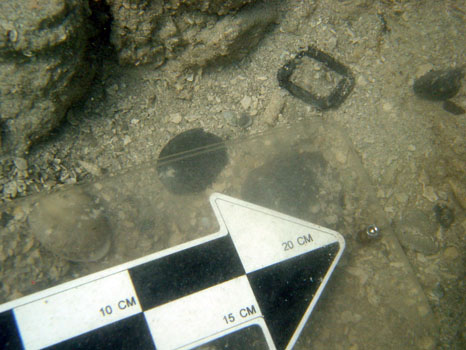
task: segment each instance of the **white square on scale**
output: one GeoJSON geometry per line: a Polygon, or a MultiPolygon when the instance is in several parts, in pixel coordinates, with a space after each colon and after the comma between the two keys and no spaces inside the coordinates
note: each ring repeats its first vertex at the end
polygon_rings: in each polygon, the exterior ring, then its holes
{"type": "Polygon", "coordinates": [[[141,312],[141,308],[132,283],[128,271],[122,272],[91,282],[64,291],[15,308],[14,312],[24,345],[26,349],[37,349],[49,346],[63,341],[141,312]],[[123,301],[124,305],[119,303],[123,301]]]}
{"type": "Polygon", "coordinates": [[[246,276],[241,276],[231,280],[192,294],[144,312],[150,330],[158,350],[176,349],[221,332],[229,328],[262,316],[259,307],[246,276]]]}
{"type": "Polygon", "coordinates": [[[214,200],[221,217],[231,236],[246,272],[250,273],[263,268],[311,251],[335,242],[342,241],[340,234],[334,231],[256,205],[218,195],[214,200]]]}

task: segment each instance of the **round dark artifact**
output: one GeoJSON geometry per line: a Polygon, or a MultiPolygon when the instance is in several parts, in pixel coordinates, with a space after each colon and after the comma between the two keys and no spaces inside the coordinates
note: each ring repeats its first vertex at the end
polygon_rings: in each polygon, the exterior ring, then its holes
{"type": "Polygon", "coordinates": [[[164,147],[160,153],[157,166],[157,170],[160,180],[170,192],[177,194],[183,194],[199,192],[204,190],[213,183],[218,175],[223,169],[227,163],[228,159],[226,148],[222,139],[216,135],[206,132],[200,128],[196,128],[180,133],[168,142],[164,147]]]}
{"type": "Polygon", "coordinates": [[[289,91],[294,96],[309,104],[313,105],[320,110],[326,110],[332,108],[338,108],[346,99],[352,91],[355,83],[353,75],[349,68],[336,60],[333,57],[313,46],[309,46],[307,50],[300,51],[293,59],[285,63],[285,65],[278,70],[277,75],[279,86],[289,91]],[[294,71],[305,56],[320,63],[327,68],[341,76],[341,78],[337,84],[327,96],[319,96],[316,92],[308,90],[301,86],[296,85],[291,79],[294,71]]]}
{"type": "Polygon", "coordinates": [[[309,214],[308,212],[310,204],[315,203],[319,203],[319,191],[323,186],[324,180],[330,178],[327,161],[323,157],[321,153],[315,152],[288,152],[279,155],[266,163],[250,172],[242,188],[242,198],[245,200],[291,215],[308,218],[309,214]]]}

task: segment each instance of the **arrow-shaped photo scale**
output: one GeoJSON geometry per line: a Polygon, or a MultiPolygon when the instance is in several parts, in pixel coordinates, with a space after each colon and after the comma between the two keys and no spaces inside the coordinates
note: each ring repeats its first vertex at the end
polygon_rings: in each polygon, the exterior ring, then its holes
{"type": "Polygon", "coordinates": [[[229,232],[246,272],[247,277],[274,342],[278,350],[292,349],[317,302],[343,252],[345,244],[343,237],[339,233],[281,213],[218,193],[211,195],[211,202],[220,224],[229,232]]]}
{"type": "Polygon", "coordinates": [[[129,348],[167,350],[185,350],[206,345],[208,349],[222,338],[236,350],[246,349],[242,344],[248,344],[248,349],[253,349],[245,339],[253,340],[256,349],[282,350],[292,349],[341,255],[344,245],[343,238],[338,233],[250,203],[220,194],[213,194],[210,200],[220,226],[219,232],[63,284],[0,306],[0,349],[88,349],[92,348],[111,349],[129,348]]]}

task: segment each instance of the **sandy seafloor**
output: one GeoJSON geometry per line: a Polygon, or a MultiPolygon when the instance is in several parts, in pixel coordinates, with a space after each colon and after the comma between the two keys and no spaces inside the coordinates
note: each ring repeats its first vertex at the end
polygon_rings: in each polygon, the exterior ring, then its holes
{"type": "MultiPolygon", "coordinates": [[[[54,188],[59,184],[90,183],[123,173],[143,164],[153,164],[163,146],[178,133],[198,126],[227,140],[247,140],[250,136],[306,121],[324,121],[328,126],[318,135],[329,140],[343,134],[349,140],[373,187],[369,187],[392,230],[399,235],[401,219],[412,209],[418,208],[432,218],[436,202],[446,203],[454,210],[455,220],[447,230],[432,219],[433,234],[438,250],[427,254],[405,246],[404,250],[418,284],[422,289],[439,331],[438,335],[419,343],[414,342],[405,348],[464,349],[466,343],[464,265],[466,219],[461,189],[453,189],[452,183],[464,182],[466,123],[464,115],[455,116],[443,110],[441,103],[423,100],[414,95],[412,85],[415,78],[430,70],[461,66],[466,62],[466,7],[459,1],[381,1],[373,4],[369,1],[289,1],[283,2],[279,23],[271,29],[253,52],[239,62],[196,71],[187,77],[185,89],[191,93],[191,98],[181,99],[177,90],[167,86],[164,71],[151,66],[121,67],[112,58],[105,62],[88,99],[68,112],[67,120],[49,139],[33,147],[26,157],[30,176],[47,174],[48,178],[38,189],[54,188]],[[355,76],[356,85],[348,99],[338,108],[322,112],[292,96],[277,85],[276,72],[293,54],[310,44],[315,45],[349,67],[355,76]],[[241,128],[225,118],[229,111],[248,114],[253,122],[249,128],[241,128]],[[279,98],[283,105],[280,114],[265,115],[266,107],[279,98]],[[330,125],[337,125],[340,131],[334,133],[330,125]]],[[[0,301],[8,301],[44,288],[187,240],[182,224],[150,223],[173,235],[168,238],[157,237],[157,233],[145,234],[141,250],[121,240],[113,245],[108,257],[97,263],[70,263],[47,251],[25,229],[15,240],[0,240],[2,257],[0,301]]],[[[352,349],[395,348],[387,344],[359,344],[357,339],[361,334],[351,334],[351,327],[361,320],[344,312],[340,318],[334,315],[336,327],[343,327],[350,340],[342,341],[352,349]]],[[[325,348],[325,342],[314,341],[301,344],[301,348],[325,348]]],[[[466,103],[465,86],[453,100],[464,107],[466,103]]],[[[180,210],[169,201],[160,204],[160,211],[180,210]]],[[[227,190],[229,184],[214,185],[208,192],[227,190]]],[[[341,215],[354,215],[368,208],[353,208],[341,215]]],[[[353,269],[353,274],[361,278],[378,278],[373,275],[361,276],[361,269],[353,269]]],[[[128,217],[140,214],[131,211],[132,204],[125,203],[128,217]]],[[[376,325],[366,333],[382,331],[380,326],[376,325]]],[[[14,212],[21,228],[22,215],[14,212]]],[[[345,164],[346,156],[340,154],[340,162],[345,164]]],[[[354,232],[344,232],[349,241],[354,232]]],[[[18,178],[18,173],[11,173],[12,180],[18,178]]],[[[206,231],[216,229],[206,224],[206,231]]],[[[383,274],[382,268],[372,273],[383,274]]],[[[323,308],[331,302],[325,300],[323,308]]]]}

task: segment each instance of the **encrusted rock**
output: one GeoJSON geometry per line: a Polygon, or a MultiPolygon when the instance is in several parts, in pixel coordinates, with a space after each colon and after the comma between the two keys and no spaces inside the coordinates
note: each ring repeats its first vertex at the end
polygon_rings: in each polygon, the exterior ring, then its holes
{"type": "Polygon", "coordinates": [[[416,80],[413,87],[415,93],[421,97],[430,100],[446,100],[455,96],[461,87],[461,81],[464,75],[463,69],[459,68],[444,70],[432,70],[416,80]]]}
{"type": "Polygon", "coordinates": [[[86,54],[86,48],[89,30],[88,22],[89,10],[86,1],[76,0],[58,0],[48,1],[14,0],[16,1],[0,1],[0,124],[2,136],[0,153],[15,153],[20,155],[25,152],[32,142],[48,134],[50,130],[57,126],[71,104],[82,96],[92,76],[86,54]]]}
{"type": "Polygon", "coordinates": [[[233,16],[227,16],[220,20],[211,28],[206,28],[199,32],[196,36],[191,38],[189,48],[184,52],[180,58],[183,66],[187,67],[192,66],[204,66],[215,61],[219,62],[226,61],[232,61],[243,57],[256,47],[268,26],[274,22],[277,17],[275,9],[271,6],[262,5],[264,6],[257,6],[246,9],[233,16]]]}
{"type": "Polygon", "coordinates": [[[216,57],[234,54],[241,57],[256,45],[268,25],[275,19],[276,15],[271,6],[243,8],[247,4],[255,2],[257,0],[231,0],[227,1],[215,0],[174,0],[170,1],[156,0],[110,0],[109,4],[113,19],[111,35],[111,40],[117,50],[120,63],[137,65],[147,63],[160,65],[169,58],[182,56],[182,66],[189,66],[195,65],[202,66],[216,57]],[[249,40],[242,40],[246,34],[249,40]],[[228,17],[227,14],[236,14],[228,17]]]}
{"type": "MultiPolygon", "coordinates": [[[[157,62],[162,63],[165,55],[162,41],[157,34],[157,29],[161,26],[169,27],[170,18],[166,18],[168,23],[163,23],[162,18],[164,11],[162,0],[137,0],[133,1],[125,0],[109,0],[108,2],[113,20],[112,24],[110,40],[118,52],[120,63],[125,63],[138,64],[152,62],[157,62]]],[[[169,35],[175,35],[178,29],[173,26],[173,32],[169,31],[169,35]]]]}
{"type": "Polygon", "coordinates": [[[256,1],[254,0],[169,0],[166,5],[167,8],[175,9],[186,8],[192,10],[196,10],[207,13],[219,15],[224,15],[236,11],[246,4],[256,1]]]}

